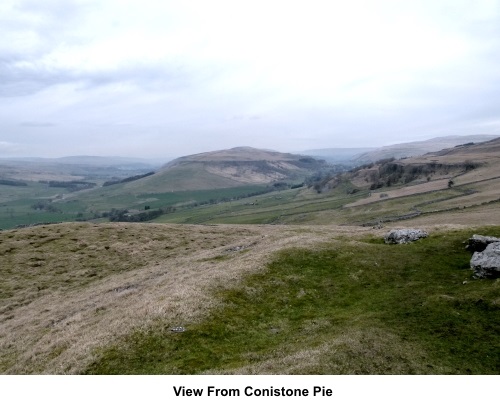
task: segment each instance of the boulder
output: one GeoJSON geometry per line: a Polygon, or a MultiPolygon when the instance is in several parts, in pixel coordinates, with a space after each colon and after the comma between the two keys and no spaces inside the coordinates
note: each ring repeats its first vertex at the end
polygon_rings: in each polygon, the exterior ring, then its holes
{"type": "Polygon", "coordinates": [[[400,229],[398,230],[392,230],[384,236],[385,243],[392,244],[404,244],[412,242],[422,238],[428,237],[428,232],[418,229],[400,229]]]}
{"type": "Polygon", "coordinates": [[[467,244],[466,249],[472,252],[480,252],[484,251],[489,244],[497,242],[500,242],[500,238],[489,236],[478,235],[474,234],[468,241],[468,246],[467,244]]]}
{"type": "Polygon", "coordinates": [[[475,252],[472,257],[470,262],[470,266],[474,273],[474,278],[496,278],[500,277],[500,242],[495,242],[487,245],[483,252],[475,252]]]}

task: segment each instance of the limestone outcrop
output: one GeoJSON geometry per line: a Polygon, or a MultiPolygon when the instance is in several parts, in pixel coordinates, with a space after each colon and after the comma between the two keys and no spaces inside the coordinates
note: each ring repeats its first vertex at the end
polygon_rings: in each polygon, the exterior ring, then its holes
{"type": "Polygon", "coordinates": [[[478,235],[474,234],[471,238],[468,239],[468,245],[467,243],[466,249],[472,252],[480,252],[484,251],[489,244],[497,242],[500,242],[500,238],[489,236],[478,235]]]}
{"type": "Polygon", "coordinates": [[[494,242],[487,245],[485,249],[481,252],[476,251],[473,255],[470,262],[470,266],[474,273],[473,278],[496,278],[500,277],[500,242],[494,242]]]}
{"type": "Polygon", "coordinates": [[[404,244],[408,243],[413,242],[419,239],[428,237],[428,232],[418,229],[400,229],[396,230],[392,230],[384,236],[385,243],[392,244],[404,244]]]}

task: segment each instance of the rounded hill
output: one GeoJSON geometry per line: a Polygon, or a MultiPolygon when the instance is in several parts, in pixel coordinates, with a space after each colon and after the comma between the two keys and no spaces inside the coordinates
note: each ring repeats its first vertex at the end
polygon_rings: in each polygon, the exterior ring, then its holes
{"type": "Polygon", "coordinates": [[[215,151],[181,157],[170,162],[152,176],[126,185],[127,189],[139,187],[157,192],[166,191],[216,189],[249,185],[266,184],[277,181],[301,181],[307,176],[326,167],[326,162],[307,156],[285,153],[248,147],[237,147],[232,149],[215,151]]]}

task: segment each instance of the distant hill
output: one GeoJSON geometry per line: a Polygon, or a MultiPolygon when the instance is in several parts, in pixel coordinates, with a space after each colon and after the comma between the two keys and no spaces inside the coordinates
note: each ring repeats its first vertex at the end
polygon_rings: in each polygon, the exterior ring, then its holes
{"type": "Polygon", "coordinates": [[[330,163],[348,163],[357,157],[363,154],[376,150],[378,148],[372,147],[367,147],[363,148],[330,148],[320,149],[306,150],[299,153],[310,156],[316,158],[323,159],[330,163]]]}
{"type": "Polygon", "coordinates": [[[493,139],[485,142],[464,144],[458,145],[452,148],[444,149],[435,153],[436,156],[458,156],[469,157],[473,155],[479,155],[484,158],[486,158],[490,155],[500,156],[500,137],[496,137],[493,139]]]}
{"type": "Polygon", "coordinates": [[[447,190],[451,195],[442,196],[444,202],[457,197],[456,201],[463,201],[465,205],[471,201],[484,203],[497,202],[500,177],[500,136],[492,140],[480,143],[469,143],[414,157],[398,159],[390,158],[380,160],[359,166],[349,172],[332,175],[326,175],[311,185],[320,193],[349,185],[352,194],[362,191],[371,191],[369,197],[357,201],[348,206],[358,206],[375,202],[383,198],[397,198],[418,194],[447,190]]]}
{"type": "Polygon", "coordinates": [[[24,181],[67,181],[90,180],[98,183],[109,180],[119,178],[124,178],[152,171],[161,166],[158,162],[140,158],[93,156],[68,156],[70,157],[51,158],[29,157],[5,158],[0,158],[0,178],[24,181]]]}
{"type": "Polygon", "coordinates": [[[474,143],[478,143],[488,141],[497,138],[499,135],[469,135],[465,136],[450,136],[433,138],[428,140],[404,143],[385,146],[359,155],[354,159],[359,163],[363,163],[374,162],[378,160],[395,157],[396,159],[406,157],[419,156],[427,153],[440,151],[441,150],[473,142],[474,143]]]}
{"type": "Polygon", "coordinates": [[[136,169],[143,168],[149,168],[159,166],[158,161],[139,158],[135,158],[115,156],[83,156],[68,156],[56,158],[25,157],[9,158],[0,158],[0,164],[23,165],[34,165],[44,167],[52,166],[71,165],[101,167],[132,168],[136,169]]]}
{"type": "Polygon", "coordinates": [[[254,184],[266,184],[277,181],[300,181],[306,176],[326,167],[326,163],[308,156],[285,153],[248,147],[237,147],[232,149],[215,151],[181,157],[168,163],[153,175],[123,186],[133,191],[139,189],[143,192],[163,192],[185,190],[195,190],[225,188],[254,184]]]}

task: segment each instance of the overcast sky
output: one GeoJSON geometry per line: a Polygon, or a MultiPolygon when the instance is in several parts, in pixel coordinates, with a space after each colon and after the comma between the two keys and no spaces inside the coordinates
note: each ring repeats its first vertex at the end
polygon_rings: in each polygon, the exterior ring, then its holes
{"type": "Polygon", "coordinates": [[[114,155],[163,158],[244,145],[286,151],[336,147],[378,146],[448,135],[500,134],[500,0],[362,1],[182,0],[42,0],[0,1],[0,157],[17,156],[114,155]]]}

